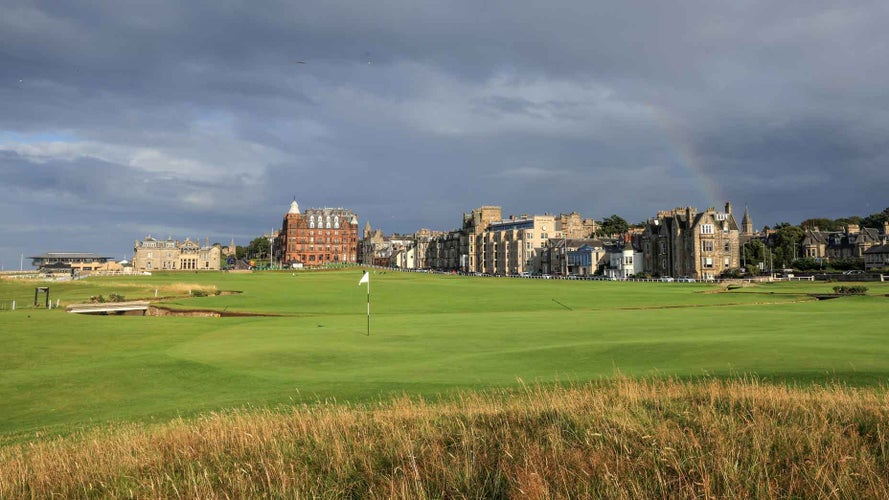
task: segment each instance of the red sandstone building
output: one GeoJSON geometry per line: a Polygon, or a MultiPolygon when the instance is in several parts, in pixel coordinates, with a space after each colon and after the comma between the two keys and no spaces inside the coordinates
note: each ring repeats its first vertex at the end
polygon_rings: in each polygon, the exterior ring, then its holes
{"type": "Polygon", "coordinates": [[[282,228],[275,241],[275,256],[281,256],[281,265],[288,266],[301,264],[308,267],[316,267],[331,263],[357,263],[358,233],[358,216],[348,209],[332,208],[307,209],[304,213],[300,212],[297,202],[294,199],[288,212],[284,216],[282,228]]]}

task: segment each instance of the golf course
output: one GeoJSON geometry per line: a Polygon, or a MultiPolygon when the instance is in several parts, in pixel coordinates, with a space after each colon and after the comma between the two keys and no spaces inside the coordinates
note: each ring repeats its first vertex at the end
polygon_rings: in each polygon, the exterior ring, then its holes
{"type": "Polygon", "coordinates": [[[48,283],[7,279],[0,281],[0,296],[28,306],[0,313],[3,348],[0,352],[0,439],[4,442],[24,441],[43,435],[64,434],[104,423],[156,421],[228,408],[267,407],[332,400],[357,403],[403,394],[432,397],[458,390],[516,386],[523,383],[573,383],[617,376],[690,378],[754,376],[762,380],[794,384],[838,382],[854,386],[883,386],[889,376],[889,345],[885,320],[889,305],[889,285],[869,282],[867,295],[818,300],[810,294],[831,294],[833,284],[820,282],[772,283],[729,288],[710,284],[504,279],[371,270],[369,333],[366,313],[367,288],[357,285],[363,271],[354,269],[334,272],[189,273],[123,277],[93,277],[76,281],[48,283]],[[225,312],[223,317],[82,315],[66,313],[63,306],[114,293],[128,300],[149,300],[172,310],[225,312]],[[31,308],[35,286],[48,286],[57,309],[31,308]]]}
{"type": "Polygon", "coordinates": [[[725,284],[514,279],[370,270],[368,287],[358,284],[364,271],[357,268],[326,272],[182,273],[90,278],[74,281],[0,280],[0,303],[18,305],[0,310],[0,498],[36,498],[885,498],[889,493],[889,406],[886,391],[889,369],[886,317],[889,287],[880,282],[843,284],[868,287],[865,295],[837,296],[830,282],[733,283],[725,284]],[[148,315],[93,315],[68,313],[65,306],[88,303],[111,307],[129,301],[152,302],[148,315]],[[53,308],[47,309],[42,290],[34,307],[35,288],[48,286],[53,308]]]}

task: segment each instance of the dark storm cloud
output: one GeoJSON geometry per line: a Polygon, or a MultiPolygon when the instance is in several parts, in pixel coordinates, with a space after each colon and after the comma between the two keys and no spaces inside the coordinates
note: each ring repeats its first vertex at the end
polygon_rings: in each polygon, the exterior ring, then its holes
{"type": "Polygon", "coordinates": [[[577,211],[597,219],[616,213],[635,221],[676,205],[748,204],[758,225],[817,216],[863,215],[885,209],[888,169],[889,42],[887,4],[879,2],[677,2],[420,2],[404,0],[381,3],[327,2],[317,5],[288,2],[5,2],[0,17],[0,204],[0,253],[5,261],[51,249],[93,250],[122,255],[147,232],[243,242],[276,226],[294,195],[302,206],[348,206],[383,230],[409,232],[423,226],[444,230],[459,225],[461,213],[483,204],[501,204],[507,213],[577,211]]]}

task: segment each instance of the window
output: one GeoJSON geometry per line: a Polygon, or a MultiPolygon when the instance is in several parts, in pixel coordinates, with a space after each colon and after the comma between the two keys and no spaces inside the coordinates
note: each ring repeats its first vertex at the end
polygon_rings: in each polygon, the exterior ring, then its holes
{"type": "Polygon", "coordinates": [[[713,268],[713,259],[710,257],[704,257],[703,260],[703,267],[708,268],[713,268]]]}
{"type": "Polygon", "coordinates": [[[714,234],[714,225],[712,224],[702,224],[701,227],[701,234],[714,234]]]}
{"type": "Polygon", "coordinates": [[[714,242],[711,240],[702,240],[701,243],[703,252],[713,252],[714,248],[714,242]]]}
{"type": "Polygon", "coordinates": [[[725,268],[729,268],[730,266],[730,259],[729,257],[725,257],[724,260],[724,266],[725,268]]]}

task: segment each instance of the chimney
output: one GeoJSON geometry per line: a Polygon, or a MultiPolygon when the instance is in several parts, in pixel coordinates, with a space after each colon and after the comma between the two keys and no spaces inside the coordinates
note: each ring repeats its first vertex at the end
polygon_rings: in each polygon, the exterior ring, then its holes
{"type": "Polygon", "coordinates": [[[849,224],[847,228],[847,234],[855,234],[859,233],[860,230],[859,225],[855,224],[849,224]]]}
{"type": "Polygon", "coordinates": [[[731,208],[732,208],[730,202],[726,202],[725,205],[725,212],[726,214],[730,214],[732,213],[731,208]]]}
{"type": "Polygon", "coordinates": [[[883,225],[883,236],[885,237],[889,237],[889,220],[887,220],[883,225]]]}

